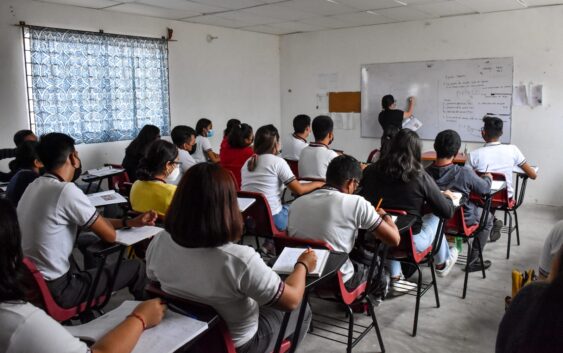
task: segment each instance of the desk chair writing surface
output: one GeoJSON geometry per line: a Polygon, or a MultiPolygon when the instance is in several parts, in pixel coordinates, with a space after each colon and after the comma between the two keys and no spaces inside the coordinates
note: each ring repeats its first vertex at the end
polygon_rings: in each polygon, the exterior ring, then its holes
{"type": "Polygon", "coordinates": [[[260,193],[245,191],[237,191],[237,197],[251,199],[255,199],[251,206],[246,209],[243,213],[243,217],[245,222],[245,235],[250,235],[255,237],[257,250],[260,248],[259,237],[272,238],[278,235],[286,235],[287,231],[279,231],[275,225],[269,204],[264,195],[260,193]]]}
{"type": "Polygon", "coordinates": [[[92,184],[97,183],[95,191],[96,192],[100,191],[101,185],[104,180],[107,180],[108,184],[108,189],[112,189],[112,178],[121,174],[126,173],[125,169],[121,168],[116,169],[111,165],[104,165],[112,167],[113,171],[100,176],[88,174],[86,173],[81,176],[82,181],[88,184],[85,194],[89,194],[92,184]]]}
{"type": "MultiPolygon", "coordinates": [[[[377,256],[372,256],[367,278],[372,279],[360,284],[356,288],[349,290],[344,283],[342,274],[339,270],[348,259],[348,254],[341,252],[335,252],[330,244],[321,240],[282,236],[275,236],[274,241],[277,251],[281,252],[284,247],[308,247],[331,250],[329,257],[322,274],[319,278],[307,277],[306,282],[306,289],[299,314],[298,324],[295,330],[292,346],[292,351],[295,349],[298,337],[296,337],[300,331],[309,295],[313,290],[321,299],[344,304],[347,309],[348,321],[347,342],[336,341],[347,345],[347,352],[351,352],[354,346],[373,328],[375,329],[381,349],[385,351],[382,338],[375,314],[372,298],[367,295],[380,280],[383,272],[382,260],[377,256]],[[359,325],[363,330],[358,337],[354,338],[354,314],[352,306],[358,303],[363,303],[364,298],[367,302],[368,309],[373,321],[367,326],[359,325]],[[376,267],[379,271],[375,276],[376,267]]],[[[313,313],[313,323],[315,315],[334,321],[334,318],[318,313],[313,313]]],[[[286,315],[282,325],[284,331],[290,316],[286,315]]],[[[332,331],[325,329],[324,326],[315,327],[316,331],[332,331]]],[[[321,321],[323,323],[336,329],[341,327],[321,321]]],[[[313,329],[312,334],[322,337],[328,338],[317,333],[313,329]]],[[[381,243],[377,242],[377,250],[381,243]]],[[[278,346],[281,337],[278,337],[278,346]]]]}

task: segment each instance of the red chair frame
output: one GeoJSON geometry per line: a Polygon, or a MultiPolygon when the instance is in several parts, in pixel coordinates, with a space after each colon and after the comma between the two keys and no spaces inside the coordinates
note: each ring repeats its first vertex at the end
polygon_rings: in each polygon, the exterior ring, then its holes
{"type": "Polygon", "coordinates": [[[242,213],[246,223],[249,219],[254,221],[254,228],[253,230],[254,234],[250,233],[246,233],[245,235],[254,235],[255,237],[257,249],[260,246],[258,237],[273,238],[276,236],[282,236],[287,235],[287,231],[279,231],[275,225],[269,204],[265,196],[261,193],[245,191],[238,191],[236,196],[244,198],[251,198],[256,201],[247,209],[242,213]]]}
{"type": "Polygon", "coordinates": [[[298,161],[296,160],[285,159],[285,160],[288,164],[293,173],[296,178],[299,178],[298,163],[298,161]]]}

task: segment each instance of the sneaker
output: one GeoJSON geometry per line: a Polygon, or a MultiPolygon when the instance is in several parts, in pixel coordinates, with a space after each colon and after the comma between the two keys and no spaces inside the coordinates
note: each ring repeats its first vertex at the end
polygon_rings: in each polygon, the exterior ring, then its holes
{"type": "Polygon", "coordinates": [[[450,256],[448,260],[447,260],[443,269],[436,269],[436,272],[438,276],[443,277],[447,276],[455,264],[457,260],[459,254],[457,248],[453,247],[454,248],[450,248],[450,256]]]}
{"type": "Polygon", "coordinates": [[[495,219],[494,222],[490,235],[489,241],[492,242],[494,242],[498,240],[501,236],[501,232],[500,232],[503,226],[504,225],[502,221],[498,219],[495,219]]]}
{"type": "Polygon", "coordinates": [[[408,293],[413,287],[413,284],[416,288],[416,285],[411,282],[405,280],[401,277],[400,279],[391,279],[390,287],[390,291],[394,294],[392,295],[404,294],[408,293]]]}
{"type": "MultiPolygon", "coordinates": [[[[469,264],[468,271],[469,272],[471,273],[472,272],[482,271],[481,263],[477,258],[476,260],[469,264]]],[[[483,261],[485,270],[487,270],[492,264],[493,263],[489,260],[485,260],[483,261]]],[[[465,267],[463,269],[465,272],[465,267]]]]}
{"type": "Polygon", "coordinates": [[[274,243],[271,239],[266,239],[259,250],[260,253],[260,251],[263,253],[268,256],[276,256],[276,251],[274,243]]]}

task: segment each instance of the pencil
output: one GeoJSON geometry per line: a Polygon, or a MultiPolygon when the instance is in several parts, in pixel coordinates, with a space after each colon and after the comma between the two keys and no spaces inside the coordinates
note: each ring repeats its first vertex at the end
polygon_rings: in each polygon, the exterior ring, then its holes
{"type": "Polygon", "coordinates": [[[380,208],[383,198],[380,198],[380,199],[376,207],[376,211],[377,210],[380,208]]]}

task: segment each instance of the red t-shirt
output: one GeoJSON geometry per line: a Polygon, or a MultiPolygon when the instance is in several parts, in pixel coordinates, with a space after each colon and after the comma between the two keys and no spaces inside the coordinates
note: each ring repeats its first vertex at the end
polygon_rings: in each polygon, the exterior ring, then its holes
{"type": "Polygon", "coordinates": [[[234,175],[237,184],[237,188],[240,189],[241,183],[241,169],[244,164],[254,153],[252,147],[236,148],[231,147],[226,138],[221,142],[220,155],[220,165],[225,168],[231,171],[234,175]]]}

